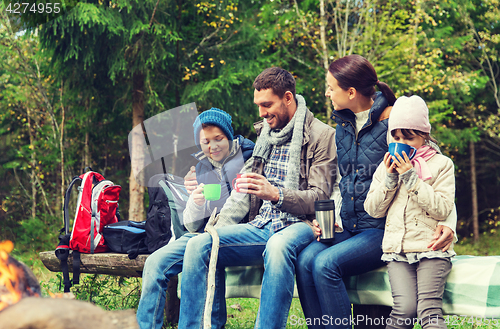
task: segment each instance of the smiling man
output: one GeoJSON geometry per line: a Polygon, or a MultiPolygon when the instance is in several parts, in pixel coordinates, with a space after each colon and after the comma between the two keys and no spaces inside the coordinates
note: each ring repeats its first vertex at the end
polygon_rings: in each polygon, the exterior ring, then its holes
{"type": "MultiPolygon", "coordinates": [[[[236,180],[239,192],[233,191],[219,214],[216,226],[220,239],[220,245],[217,270],[221,271],[227,266],[238,266],[264,264],[265,270],[262,285],[259,310],[255,328],[285,328],[289,309],[293,295],[295,267],[295,261],[301,250],[313,241],[319,230],[313,225],[315,200],[329,199],[332,192],[336,169],[335,130],[317,119],[307,108],[303,97],[295,94],[295,80],[289,72],[280,68],[274,67],[263,71],[254,81],[254,103],[258,106],[259,114],[264,120],[254,124],[259,136],[252,157],[245,164],[243,177],[236,180]],[[248,216],[249,220],[247,224],[233,225],[243,221],[248,216]]],[[[206,294],[208,267],[212,240],[209,234],[205,233],[189,240],[183,266],[179,328],[202,328],[203,317],[206,294]]],[[[216,305],[215,309],[222,310],[223,305],[216,305]]],[[[216,291],[225,292],[220,286],[216,291]]],[[[224,284],[218,280],[218,285],[224,284]]]]}

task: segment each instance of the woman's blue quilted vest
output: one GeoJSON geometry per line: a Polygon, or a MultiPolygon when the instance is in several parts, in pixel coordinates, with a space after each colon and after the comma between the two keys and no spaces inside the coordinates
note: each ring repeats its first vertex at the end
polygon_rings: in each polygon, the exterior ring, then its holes
{"type": "Polygon", "coordinates": [[[364,201],[369,190],[373,175],[388,149],[387,140],[388,119],[378,120],[382,113],[389,104],[386,99],[379,91],[373,105],[370,110],[368,120],[359,132],[357,139],[355,130],[356,122],[356,115],[349,109],[334,112],[331,117],[337,122],[336,135],[336,140],[339,170],[341,175],[340,188],[342,199],[341,215],[344,229],[351,231],[356,231],[371,228],[383,229],[385,225],[385,218],[376,219],[367,214],[364,208],[364,201]]]}

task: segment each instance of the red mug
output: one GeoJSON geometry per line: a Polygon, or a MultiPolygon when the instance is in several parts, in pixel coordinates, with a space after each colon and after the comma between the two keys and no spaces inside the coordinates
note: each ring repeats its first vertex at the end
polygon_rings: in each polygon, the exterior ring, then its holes
{"type": "Polygon", "coordinates": [[[242,175],[244,174],[238,173],[236,178],[235,177],[232,181],[232,185],[233,189],[237,192],[240,192],[239,187],[238,189],[237,184],[235,184],[236,179],[240,178],[242,178],[242,175]]]}

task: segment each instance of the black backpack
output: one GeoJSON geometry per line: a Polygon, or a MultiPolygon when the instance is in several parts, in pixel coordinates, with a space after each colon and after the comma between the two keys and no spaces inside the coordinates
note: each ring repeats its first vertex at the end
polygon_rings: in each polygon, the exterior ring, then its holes
{"type": "Polygon", "coordinates": [[[149,204],[145,228],[147,237],[146,242],[150,254],[169,243],[172,238],[177,239],[187,232],[188,232],[182,223],[182,214],[185,208],[189,195],[185,189],[183,179],[179,177],[169,174],[158,174],[151,177],[148,184],[149,204]]]}
{"type": "Polygon", "coordinates": [[[110,250],[114,252],[128,254],[129,259],[135,259],[140,254],[146,254],[149,252],[146,243],[147,234],[145,229],[146,221],[139,222],[129,221],[121,221],[107,225],[103,229],[103,235],[110,250]]]}

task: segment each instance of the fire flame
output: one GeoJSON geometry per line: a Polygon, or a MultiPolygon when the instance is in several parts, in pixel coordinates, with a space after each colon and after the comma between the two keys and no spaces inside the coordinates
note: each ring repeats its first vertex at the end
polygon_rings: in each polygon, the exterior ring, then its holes
{"type": "Polygon", "coordinates": [[[19,284],[20,282],[19,278],[25,274],[20,272],[19,268],[8,262],[9,254],[13,249],[13,243],[10,241],[5,241],[0,243],[0,311],[10,305],[17,303],[22,297],[22,293],[19,288],[19,284]],[[2,293],[2,287],[6,287],[7,293],[2,293]]]}

